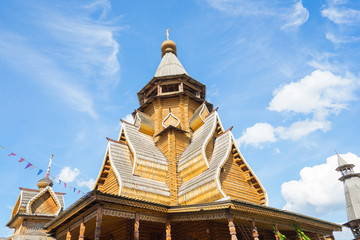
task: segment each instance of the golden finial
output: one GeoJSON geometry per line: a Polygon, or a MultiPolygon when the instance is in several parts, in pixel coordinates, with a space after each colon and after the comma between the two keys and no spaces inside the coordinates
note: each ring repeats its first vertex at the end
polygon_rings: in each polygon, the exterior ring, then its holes
{"type": "Polygon", "coordinates": [[[168,28],[166,31],[165,35],[167,38],[168,41],[169,39],[169,32],[171,29],[172,28],[168,28]]]}

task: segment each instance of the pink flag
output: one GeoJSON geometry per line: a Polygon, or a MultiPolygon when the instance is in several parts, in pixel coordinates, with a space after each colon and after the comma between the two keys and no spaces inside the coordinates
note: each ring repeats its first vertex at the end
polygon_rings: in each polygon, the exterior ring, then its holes
{"type": "Polygon", "coordinates": [[[66,189],[66,183],[64,181],[64,186],[66,189]]]}
{"type": "Polygon", "coordinates": [[[80,191],[79,189],[77,194],[81,193],[80,192],[80,191]]]}
{"type": "Polygon", "coordinates": [[[26,167],[24,168],[26,169],[32,166],[34,164],[28,163],[26,167]]]}
{"type": "Polygon", "coordinates": [[[21,158],[18,162],[22,162],[26,159],[21,158]]]}
{"type": "Polygon", "coordinates": [[[16,154],[12,152],[13,153],[11,153],[7,156],[16,156],[16,154]]]}

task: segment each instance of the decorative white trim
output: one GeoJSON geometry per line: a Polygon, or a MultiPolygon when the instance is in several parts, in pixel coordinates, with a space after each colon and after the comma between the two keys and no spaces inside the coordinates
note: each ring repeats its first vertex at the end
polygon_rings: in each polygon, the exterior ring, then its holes
{"type": "Polygon", "coordinates": [[[201,118],[203,117],[201,116],[205,108],[208,110],[205,104],[206,103],[203,103],[202,108],[199,113],[199,116],[202,121],[205,122],[205,119],[201,118]]]}
{"type": "Polygon", "coordinates": [[[244,162],[248,168],[251,172],[253,176],[256,180],[260,186],[264,193],[265,199],[265,204],[267,207],[268,203],[268,196],[266,190],[261,183],[257,177],[254,172],[251,168],[249,164],[248,164],[243,156],[240,151],[237,145],[234,137],[231,131],[231,137],[232,141],[241,158],[244,162]]]}
{"type": "Polygon", "coordinates": [[[113,162],[111,154],[111,145],[109,141],[108,145],[109,153],[109,158],[110,164],[114,171],[119,183],[119,190],[118,195],[120,196],[122,189],[122,185],[123,185],[121,176],[120,176],[119,172],[116,167],[114,163],[113,162]]]}
{"type": "MultiPolygon", "coordinates": [[[[206,164],[209,169],[209,162],[206,156],[206,146],[208,143],[211,137],[216,130],[216,126],[219,121],[219,123],[220,125],[223,131],[224,131],[218,115],[216,111],[215,112],[211,114],[215,114],[215,118],[212,129],[209,132],[209,133],[202,146],[202,154],[206,163],[206,164]]],[[[210,116],[209,114],[208,118],[210,116]]]]}
{"type": "MultiPolygon", "coordinates": [[[[132,174],[134,175],[136,167],[137,161],[137,155],[135,149],[132,144],[129,138],[126,138],[127,140],[128,145],[131,151],[133,152],[134,156],[134,161],[133,165],[132,174]]],[[[122,132],[123,130],[126,137],[127,135],[127,133],[125,125],[127,125],[123,123],[122,126],[122,128],[120,134],[121,137],[121,132],[122,132]]]]}
{"type": "Polygon", "coordinates": [[[217,168],[216,173],[216,182],[219,190],[225,199],[227,196],[223,191],[221,187],[220,180],[220,171],[223,166],[226,162],[227,159],[230,154],[231,150],[231,131],[228,138],[229,144],[229,146],[227,150],[226,149],[226,154],[224,154],[224,156],[217,168]]]}
{"type": "Polygon", "coordinates": [[[54,215],[58,215],[60,213],[61,209],[61,205],[59,200],[57,196],[50,186],[48,186],[45,188],[31,199],[30,200],[27,204],[26,209],[27,213],[29,214],[33,214],[35,213],[31,213],[30,208],[33,202],[37,199],[43,194],[47,191],[51,194],[54,199],[56,203],[57,204],[59,209],[58,210],[54,215]]]}
{"type": "Polygon", "coordinates": [[[138,111],[135,116],[134,125],[137,126],[135,125],[137,118],[139,122],[139,125],[137,129],[138,131],[141,127],[142,122],[140,117],[139,116],[138,111]]]}
{"type": "Polygon", "coordinates": [[[162,126],[165,128],[167,128],[164,124],[164,123],[170,116],[170,115],[174,117],[178,122],[176,126],[174,127],[176,127],[181,123],[179,119],[171,112],[169,112],[169,114],[164,118],[162,122],[162,126]]]}

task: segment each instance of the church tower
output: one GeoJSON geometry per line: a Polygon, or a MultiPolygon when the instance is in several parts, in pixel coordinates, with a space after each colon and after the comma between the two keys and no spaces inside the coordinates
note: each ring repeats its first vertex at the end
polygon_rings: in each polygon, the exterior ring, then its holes
{"type": "Polygon", "coordinates": [[[222,125],[217,110],[213,110],[213,105],[206,101],[206,86],[190,76],[180,62],[177,56],[177,47],[174,41],[169,40],[167,31],[167,39],[161,45],[161,61],[153,77],[137,94],[140,106],[133,112],[134,124],[123,122],[119,137],[116,141],[110,139],[104,162],[95,186],[96,190],[107,193],[174,206],[209,202],[213,202],[221,199],[236,199],[264,205],[268,202],[265,190],[241,154],[235,142],[231,129],[225,130],[222,125]]]}
{"type": "Polygon", "coordinates": [[[339,180],[343,182],[344,186],[347,213],[348,221],[345,225],[351,229],[354,236],[356,240],[360,239],[360,173],[355,173],[353,169],[355,165],[347,163],[340,155],[336,155],[338,156],[338,166],[335,170],[341,172],[341,177],[339,180]]]}

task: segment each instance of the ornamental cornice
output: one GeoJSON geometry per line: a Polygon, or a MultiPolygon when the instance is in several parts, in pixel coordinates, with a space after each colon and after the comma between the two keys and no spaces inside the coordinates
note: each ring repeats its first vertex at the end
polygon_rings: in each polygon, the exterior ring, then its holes
{"type": "Polygon", "coordinates": [[[170,215],[169,220],[172,221],[192,221],[209,220],[213,220],[226,219],[226,213],[224,212],[214,212],[212,213],[206,213],[188,214],[182,214],[170,215]]]}
{"type": "Polygon", "coordinates": [[[116,203],[128,206],[140,208],[147,209],[160,212],[167,212],[168,209],[166,207],[158,206],[160,205],[155,205],[150,203],[140,202],[128,200],[117,198],[99,195],[98,194],[97,199],[100,201],[107,201],[109,202],[116,203]]]}
{"type": "Polygon", "coordinates": [[[131,219],[135,219],[135,213],[133,212],[129,212],[116,210],[110,209],[104,209],[104,213],[102,214],[115,217],[117,217],[131,219]]]}

